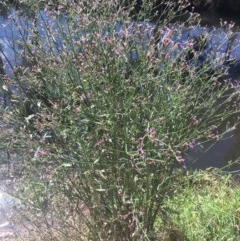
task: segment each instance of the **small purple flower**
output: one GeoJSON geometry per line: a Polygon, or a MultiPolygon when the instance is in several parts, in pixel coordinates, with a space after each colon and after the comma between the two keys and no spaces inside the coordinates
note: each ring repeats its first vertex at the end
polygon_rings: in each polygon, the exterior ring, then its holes
{"type": "Polygon", "coordinates": [[[150,134],[151,139],[155,139],[156,137],[156,135],[157,133],[155,128],[150,128],[149,134],[150,134]]]}
{"type": "Polygon", "coordinates": [[[130,156],[129,161],[132,167],[132,168],[136,168],[136,165],[135,160],[133,156],[130,156]]]}
{"type": "Polygon", "coordinates": [[[94,146],[94,147],[98,147],[102,146],[105,142],[102,138],[101,140],[97,141],[94,146]]]}
{"type": "Polygon", "coordinates": [[[187,142],[183,145],[188,149],[193,149],[196,144],[196,140],[195,139],[191,140],[193,141],[187,142]]]}
{"type": "Polygon", "coordinates": [[[144,157],[145,155],[145,153],[143,149],[142,148],[143,139],[145,138],[141,137],[139,139],[138,137],[137,144],[137,150],[140,157],[144,157]]]}
{"type": "Polygon", "coordinates": [[[176,159],[178,163],[183,163],[185,161],[183,157],[181,156],[176,156],[176,159]]]}

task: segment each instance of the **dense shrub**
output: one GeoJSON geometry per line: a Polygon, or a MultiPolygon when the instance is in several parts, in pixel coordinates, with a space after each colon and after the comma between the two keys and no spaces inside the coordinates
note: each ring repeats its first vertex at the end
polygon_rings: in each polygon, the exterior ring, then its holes
{"type": "MultiPolygon", "coordinates": [[[[42,19],[40,28],[27,29],[33,32],[26,38],[22,38],[19,43],[24,51],[24,65],[14,70],[14,75],[6,79],[2,86],[11,103],[3,112],[2,121],[12,128],[5,135],[5,147],[10,153],[17,152],[23,159],[22,187],[21,198],[31,205],[32,221],[40,222],[39,214],[41,210],[48,228],[54,227],[54,231],[74,240],[119,240],[160,240],[162,233],[154,228],[156,220],[160,217],[167,226],[168,214],[162,206],[165,196],[172,196],[180,187],[181,180],[185,175],[184,162],[186,153],[196,140],[219,139],[226,129],[223,124],[226,119],[237,112],[238,106],[234,106],[231,101],[238,94],[236,90],[219,101],[228,86],[220,86],[218,80],[224,73],[216,69],[209,63],[200,66],[195,65],[201,53],[192,49],[193,43],[191,39],[181,44],[172,41],[172,36],[180,33],[176,27],[170,23],[179,14],[183,14],[182,7],[176,8],[175,1],[166,1],[167,7],[166,18],[151,25],[151,17],[144,19],[153,1],[144,1],[144,6],[138,14],[144,21],[136,22],[131,19],[131,6],[127,8],[112,1],[81,1],[77,3],[73,1],[65,10],[67,14],[63,13],[61,4],[58,9],[46,8],[45,12],[48,18],[40,11],[35,14],[35,19],[42,19]],[[10,89],[12,85],[16,86],[17,94],[10,89]],[[189,52],[192,52],[191,61],[188,61],[189,52]],[[214,68],[214,75],[209,75],[214,68]],[[64,233],[64,226],[69,230],[64,233]]],[[[196,24],[194,15],[186,15],[179,20],[187,19],[188,24],[196,24]]],[[[178,29],[185,27],[186,22],[178,22],[178,29]]]]}

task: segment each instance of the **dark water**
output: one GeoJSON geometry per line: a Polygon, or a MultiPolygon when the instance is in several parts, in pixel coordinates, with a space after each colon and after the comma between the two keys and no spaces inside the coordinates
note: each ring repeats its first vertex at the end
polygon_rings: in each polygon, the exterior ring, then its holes
{"type": "MultiPolygon", "coordinates": [[[[236,173],[240,173],[240,129],[239,127],[226,133],[220,140],[215,143],[207,142],[209,143],[199,143],[189,152],[188,157],[188,162],[187,166],[196,169],[205,169],[213,167],[219,168],[227,172],[236,173]]],[[[240,23],[240,16],[237,14],[229,14],[210,12],[206,12],[201,15],[202,23],[201,21],[202,26],[213,27],[221,34],[216,36],[215,42],[217,42],[224,38],[225,32],[221,27],[224,22],[228,24],[234,23],[233,31],[236,31],[236,37],[233,44],[230,56],[238,60],[240,59],[240,43],[239,45],[240,35],[239,31],[240,23]]],[[[240,64],[237,68],[238,74],[236,77],[237,82],[240,82],[239,74],[240,72],[240,64]]],[[[228,41],[225,41],[222,46],[225,51],[228,41]]]]}
{"type": "Polygon", "coordinates": [[[239,14],[233,13],[218,13],[209,11],[207,12],[203,12],[201,15],[202,22],[201,20],[201,22],[202,26],[206,25],[210,26],[221,27],[221,22],[227,21],[228,23],[233,22],[235,23],[235,28],[240,27],[240,18],[239,14]]]}

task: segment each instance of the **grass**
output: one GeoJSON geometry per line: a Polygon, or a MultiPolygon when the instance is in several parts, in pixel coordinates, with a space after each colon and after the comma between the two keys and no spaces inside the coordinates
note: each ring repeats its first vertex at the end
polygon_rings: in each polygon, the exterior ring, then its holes
{"type": "Polygon", "coordinates": [[[186,240],[207,241],[207,240],[222,241],[234,241],[238,240],[240,233],[240,189],[239,185],[233,185],[231,179],[220,172],[217,176],[215,171],[205,171],[205,172],[194,173],[192,182],[186,186],[172,197],[166,200],[165,204],[167,209],[169,209],[171,214],[171,220],[173,224],[184,236],[186,240]]]}

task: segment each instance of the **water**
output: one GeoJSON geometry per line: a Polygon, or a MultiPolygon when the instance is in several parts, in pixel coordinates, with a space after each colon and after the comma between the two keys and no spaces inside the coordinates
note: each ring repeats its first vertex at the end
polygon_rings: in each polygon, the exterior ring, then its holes
{"type": "Polygon", "coordinates": [[[198,143],[193,149],[189,151],[187,159],[187,167],[194,169],[200,169],[204,170],[208,168],[214,167],[215,168],[219,168],[226,172],[231,173],[236,173],[240,172],[240,163],[238,159],[240,156],[240,150],[239,146],[240,142],[240,130],[235,130],[227,133],[218,141],[215,143],[210,142],[204,143],[198,143]]]}
{"type": "Polygon", "coordinates": [[[66,26],[66,18],[63,13],[55,22],[51,22],[44,11],[40,11],[37,16],[27,16],[19,14],[16,10],[12,10],[8,16],[0,16],[0,55],[3,61],[3,65],[4,73],[8,75],[8,76],[12,76],[13,69],[20,65],[22,63],[25,50],[21,48],[21,44],[20,41],[27,42],[29,43],[34,40],[34,29],[37,29],[37,33],[45,43],[44,42],[45,51],[57,52],[60,45],[60,40],[53,34],[51,35],[52,41],[55,41],[55,49],[51,49],[46,40],[50,38],[47,34],[49,26],[57,31],[60,31],[58,26],[66,26]],[[36,18],[36,21],[33,19],[36,18]]]}
{"type": "MultiPolygon", "coordinates": [[[[60,52],[64,44],[61,37],[69,35],[74,39],[75,37],[84,36],[87,30],[83,31],[75,36],[67,30],[67,16],[63,13],[53,20],[53,18],[48,16],[43,10],[34,15],[27,16],[14,10],[11,10],[8,16],[0,16],[0,55],[3,61],[3,67],[4,73],[11,76],[14,68],[22,63],[25,50],[21,48],[20,40],[26,42],[33,42],[36,37],[34,34],[38,36],[39,45],[44,46],[44,50],[49,53],[51,52],[56,55],[60,52]],[[49,34],[49,29],[53,30],[51,34],[49,34]]],[[[172,26],[171,27],[178,30],[171,38],[181,45],[188,39],[192,39],[203,34],[207,36],[208,40],[208,45],[205,51],[205,56],[206,58],[210,51],[216,53],[216,57],[213,62],[217,60],[220,55],[226,53],[229,41],[227,35],[228,30],[220,28],[215,29],[211,26],[203,27],[197,27],[195,26],[185,29],[179,31],[178,26],[172,26]]],[[[235,35],[229,57],[240,61],[240,33],[235,35]]],[[[139,22],[138,25],[142,25],[144,30],[145,38],[147,44],[154,27],[154,24],[146,22],[139,22]]],[[[121,24],[116,23],[115,28],[116,33],[121,33],[121,24]]],[[[129,23],[128,31],[131,35],[132,29],[136,26],[131,27],[134,23],[129,23]]],[[[162,42],[160,40],[159,47],[159,51],[161,51],[162,42]]],[[[135,53],[133,52],[129,54],[134,58],[136,57],[135,53]]],[[[162,32],[167,32],[164,28],[162,32]]],[[[172,57],[174,57],[174,53],[172,53],[172,57]]]]}

